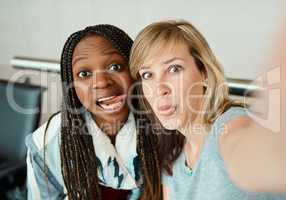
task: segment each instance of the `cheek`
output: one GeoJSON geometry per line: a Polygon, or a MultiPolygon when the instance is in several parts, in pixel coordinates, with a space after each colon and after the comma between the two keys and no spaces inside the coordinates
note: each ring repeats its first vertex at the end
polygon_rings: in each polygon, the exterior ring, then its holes
{"type": "Polygon", "coordinates": [[[90,103],[90,96],[91,92],[89,92],[89,88],[88,85],[77,82],[74,85],[76,93],[76,94],[78,97],[78,98],[82,104],[86,107],[88,107],[90,103]]]}
{"type": "Polygon", "coordinates": [[[188,85],[188,83],[186,83],[179,79],[180,80],[176,80],[172,82],[170,86],[172,87],[170,87],[171,89],[171,93],[174,98],[184,98],[186,95],[186,89],[188,85]]]}
{"type": "Polygon", "coordinates": [[[142,87],[143,93],[144,96],[147,101],[152,107],[152,109],[155,101],[156,96],[155,95],[156,93],[155,88],[152,87],[152,84],[149,84],[143,83],[142,87]]]}
{"type": "Polygon", "coordinates": [[[184,99],[184,104],[189,111],[194,112],[198,112],[200,108],[200,106],[204,97],[203,90],[203,86],[201,82],[199,81],[195,82],[190,83],[190,87],[186,88],[185,92],[186,96],[185,101],[184,99]]]}
{"type": "Polygon", "coordinates": [[[126,75],[125,81],[126,79],[126,83],[124,87],[127,89],[128,89],[132,86],[133,82],[133,80],[129,74],[127,77],[126,75]]]}
{"type": "Polygon", "coordinates": [[[119,74],[115,76],[114,75],[114,80],[115,78],[118,85],[119,85],[126,90],[128,90],[131,86],[133,82],[132,77],[131,79],[130,73],[126,71],[126,72],[121,73],[123,74],[119,74]]]}

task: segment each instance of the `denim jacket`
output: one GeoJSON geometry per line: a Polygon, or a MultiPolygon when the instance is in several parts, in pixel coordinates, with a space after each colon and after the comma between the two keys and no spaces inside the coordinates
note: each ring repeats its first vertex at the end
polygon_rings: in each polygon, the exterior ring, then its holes
{"type": "MultiPolygon", "coordinates": [[[[27,179],[28,199],[67,199],[67,191],[64,182],[61,169],[60,148],[60,141],[61,119],[61,114],[59,113],[53,117],[49,125],[46,136],[45,146],[46,150],[45,157],[46,168],[44,165],[44,133],[47,123],[38,128],[35,132],[27,136],[26,140],[27,152],[27,156],[26,160],[27,164],[27,179]]],[[[139,187],[137,187],[132,189],[132,193],[129,197],[130,200],[138,199],[140,195],[140,191],[139,187]]]]}

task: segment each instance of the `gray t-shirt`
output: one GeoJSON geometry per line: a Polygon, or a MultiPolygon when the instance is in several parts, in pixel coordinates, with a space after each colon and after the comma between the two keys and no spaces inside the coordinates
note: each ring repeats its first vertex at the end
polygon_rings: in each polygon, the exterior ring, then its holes
{"type": "Polygon", "coordinates": [[[247,192],[237,187],[230,179],[225,168],[224,163],[219,151],[219,135],[224,124],[237,117],[247,115],[245,108],[236,107],[232,107],[215,120],[211,130],[206,139],[201,152],[199,160],[196,163],[192,170],[186,166],[186,158],[183,151],[173,165],[173,176],[169,176],[163,172],[162,177],[163,185],[169,187],[169,192],[170,200],[282,200],[282,199],[286,200],[286,195],[269,194],[261,193],[260,194],[247,192]]]}

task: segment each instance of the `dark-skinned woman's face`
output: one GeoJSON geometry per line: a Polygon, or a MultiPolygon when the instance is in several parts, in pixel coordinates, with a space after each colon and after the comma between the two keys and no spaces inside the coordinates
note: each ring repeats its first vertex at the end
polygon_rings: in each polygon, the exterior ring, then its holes
{"type": "Polygon", "coordinates": [[[128,91],[132,83],[132,80],[127,62],[112,45],[109,41],[102,37],[94,35],[96,36],[90,36],[82,39],[76,46],[73,54],[72,65],[73,76],[76,93],[80,101],[87,110],[91,112],[96,119],[107,121],[124,121],[128,116],[129,111],[127,101],[128,91]]]}

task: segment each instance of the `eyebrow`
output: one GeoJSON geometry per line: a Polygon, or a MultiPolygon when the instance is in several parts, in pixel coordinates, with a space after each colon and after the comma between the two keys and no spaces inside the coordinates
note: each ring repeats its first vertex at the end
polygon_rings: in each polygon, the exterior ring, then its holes
{"type": "Polygon", "coordinates": [[[185,61],[185,59],[179,57],[175,57],[173,58],[172,58],[168,60],[162,62],[162,64],[164,64],[165,65],[170,63],[176,60],[180,60],[185,61]]]}
{"type": "MultiPolygon", "coordinates": [[[[76,56],[72,61],[72,66],[73,66],[78,62],[81,60],[87,59],[87,54],[83,54],[85,55],[76,56]]],[[[103,53],[103,54],[107,55],[116,54],[120,55],[118,51],[114,49],[106,49],[102,51],[103,53]]]]}
{"type": "MultiPolygon", "coordinates": [[[[176,60],[180,60],[185,61],[185,59],[178,57],[174,57],[172,58],[162,62],[163,65],[166,65],[176,60]]],[[[139,69],[141,70],[144,69],[148,69],[151,67],[147,66],[143,66],[139,69]]]]}
{"type": "Polygon", "coordinates": [[[110,48],[103,50],[103,54],[119,54],[120,55],[118,51],[117,50],[112,48],[113,49],[108,49],[110,48]]]}
{"type": "Polygon", "coordinates": [[[81,56],[79,56],[75,57],[72,61],[72,66],[76,65],[74,64],[80,61],[81,60],[83,60],[87,58],[87,56],[85,55],[81,56]]]}
{"type": "Polygon", "coordinates": [[[139,68],[139,71],[143,69],[147,69],[151,68],[147,66],[143,66],[139,68]]]}

